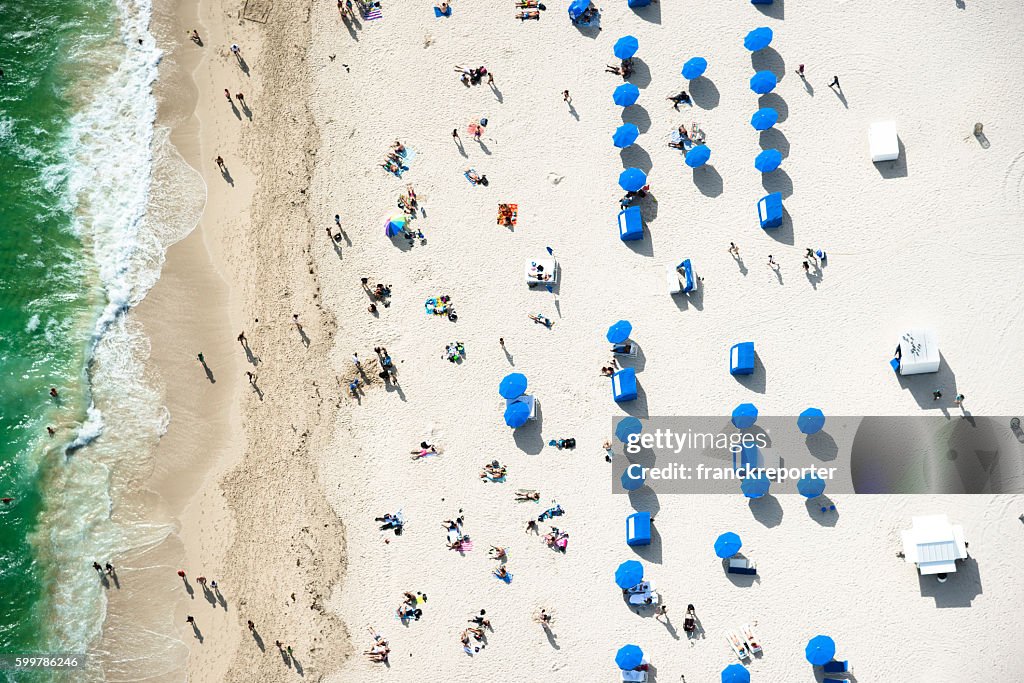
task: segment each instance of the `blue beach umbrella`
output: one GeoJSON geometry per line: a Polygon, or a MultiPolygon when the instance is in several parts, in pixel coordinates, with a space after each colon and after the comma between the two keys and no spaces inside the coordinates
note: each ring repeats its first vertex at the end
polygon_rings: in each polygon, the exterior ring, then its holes
{"type": "Polygon", "coordinates": [[[632,327],[631,323],[626,320],[619,320],[608,328],[606,338],[609,343],[616,344],[620,344],[626,341],[631,333],[632,327]]]}
{"type": "Polygon", "coordinates": [[[695,57],[688,60],[684,65],[682,69],[682,74],[686,79],[691,80],[698,78],[703,75],[707,68],[708,64],[706,59],[701,57],[695,57]]]}
{"type": "Polygon", "coordinates": [[[821,410],[816,408],[808,408],[799,415],[797,422],[799,430],[803,433],[808,435],[816,433],[822,430],[825,424],[825,416],[821,410]]]}
{"type": "Polygon", "coordinates": [[[385,235],[389,237],[393,237],[401,233],[405,229],[407,222],[407,217],[403,214],[396,214],[388,219],[385,225],[385,235]]]}
{"type": "Polygon", "coordinates": [[[645,481],[643,474],[639,466],[634,467],[630,464],[624,471],[620,479],[621,484],[624,489],[628,491],[634,491],[640,488],[644,485],[645,481]]]}
{"type": "Polygon", "coordinates": [[[624,83],[614,89],[613,96],[613,100],[615,104],[623,107],[627,107],[635,104],[639,97],[640,92],[638,87],[631,83],[624,83]]]}
{"type": "Polygon", "coordinates": [[[639,190],[646,184],[647,180],[646,174],[638,168],[631,167],[624,170],[619,177],[619,184],[622,189],[628,192],[635,192],[639,190]]]}
{"type": "Polygon", "coordinates": [[[768,107],[760,109],[753,114],[750,122],[753,128],[759,131],[770,129],[775,125],[779,117],[778,112],[773,108],[768,107]]]}
{"type": "Polygon", "coordinates": [[[756,471],[743,479],[741,483],[741,490],[745,497],[754,499],[762,497],[767,494],[770,487],[770,480],[760,471],[756,471]]]}
{"type": "Polygon", "coordinates": [[[746,429],[750,427],[755,423],[758,416],[758,410],[754,404],[750,403],[739,404],[733,411],[731,420],[733,425],[739,429],[746,429]]]}
{"type": "Polygon", "coordinates": [[[617,128],[613,135],[613,143],[615,147],[620,148],[628,147],[636,141],[640,133],[638,127],[632,123],[626,123],[617,128]]]}
{"type": "Polygon", "coordinates": [[[742,546],[742,542],[739,536],[733,532],[726,532],[719,536],[714,545],[714,549],[717,556],[723,559],[731,557],[738,553],[742,546]]]}
{"type": "Polygon", "coordinates": [[[568,11],[571,20],[575,20],[586,11],[590,4],[590,0],[572,0],[569,6],[568,11]]]}
{"type": "Polygon", "coordinates": [[[692,168],[697,168],[706,164],[710,157],[710,148],[706,145],[697,145],[687,152],[684,160],[686,165],[692,168]]]}
{"type": "Polygon", "coordinates": [[[504,413],[504,417],[506,425],[514,429],[523,426],[528,421],[530,413],[530,408],[525,402],[514,402],[507,407],[504,413]]]}
{"type": "Polygon", "coordinates": [[[819,635],[810,640],[805,649],[805,655],[808,662],[815,666],[820,666],[832,660],[835,654],[835,643],[829,636],[819,635]]]}
{"type": "Polygon", "coordinates": [[[826,483],[823,479],[809,472],[799,479],[797,485],[798,492],[806,498],[811,499],[821,495],[824,491],[826,487],[826,483]]]}
{"type": "Polygon", "coordinates": [[[754,163],[755,168],[762,173],[766,173],[774,171],[781,165],[782,159],[782,154],[776,149],[767,149],[758,154],[754,163]]]}
{"type": "Polygon", "coordinates": [[[615,581],[618,586],[623,589],[631,588],[639,584],[643,580],[644,572],[643,566],[639,561],[633,560],[629,560],[620,564],[615,573],[615,581]]]}
{"type": "Polygon", "coordinates": [[[641,665],[643,658],[643,653],[639,646],[629,644],[624,646],[618,650],[615,659],[616,664],[621,670],[626,671],[632,670],[641,665]]]}
{"type": "Polygon", "coordinates": [[[752,52],[756,52],[765,48],[770,44],[773,38],[773,31],[768,27],[760,27],[749,32],[744,39],[744,47],[752,52]]]}
{"type": "Polygon", "coordinates": [[[637,51],[639,46],[638,39],[630,35],[621,38],[614,44],[613,51],[615,57],[621,60],[628,59],[634,56],[637,51]]]}
{"type": "Polygon", "coordinates": [[[770,71],[758,71],[750,80],[750,89],[757,94],[765,94],[771,92],[777,86],[777,79],[774,73],[770,71]]]}
{"type": "Polygon", "coordinates": [[[639,418],[630,416],[622,419],[617,425],[615,431],[616,438],[623,443],[628,443],[630,436],[642,433],[642,424],[639,418]]]}
{"type": "Polygon", "coordinates": [[[721,683],[750,683],[750,673],[746,668],[739,664],[731,664],[721,671],[721,683]]]}
{"type": "Polygon", "coordinates": [[[527,380],[526,376],[520,373],[511,373],[503,378],[499,385],[499,393],[503,399],[514,399],[524,394],[527,387],[527,380]]]}

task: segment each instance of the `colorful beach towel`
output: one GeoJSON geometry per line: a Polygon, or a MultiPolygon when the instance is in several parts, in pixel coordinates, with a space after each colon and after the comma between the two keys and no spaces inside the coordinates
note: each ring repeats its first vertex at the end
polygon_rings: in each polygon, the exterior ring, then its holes
{"type": "Polygon", "coordinates": [[[379,6],[375,6],[370,9],[364,13],[364,18],[368,21],[374,20],[382,18],[382,10],[379,6]]]}
{"type": "Polygon", "coordinates": [[[497,223],[504,226],[513,227],[517,224],[518,210],[518,204],[499,204],[497,218],[497,223]]]}
{"type": "Polygon", "coordinates": [[[450,11],[452,10],[451,6],[448,6],[446,11],[442,12],[439,8],[435,6],[434,8],[434,13],[436,18],[445,17],[450,17],[452,12],[450,11]]]}

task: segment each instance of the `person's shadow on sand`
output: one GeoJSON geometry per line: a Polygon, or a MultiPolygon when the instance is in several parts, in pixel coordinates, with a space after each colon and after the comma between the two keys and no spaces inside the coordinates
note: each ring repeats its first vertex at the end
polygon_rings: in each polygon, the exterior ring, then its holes
{"type": "Polygon", "coordinates": [[[194,599],[194,590],[187,578],[188,577],[182,577],[185,589],[190,598],[190,599],[194,599]]]}
{"type": "Polygon", "coordinates": [[[234,187],[234,181],[226,165],[226,164],[220,166],[220,172],[222,177],[230,186],[234,187]]]}
{"type": "Polygon", "coordinates": [[[191,624],[195,638],[202,644],[204,640],[204,636],[195,622],[193,621],[191,624]]]}

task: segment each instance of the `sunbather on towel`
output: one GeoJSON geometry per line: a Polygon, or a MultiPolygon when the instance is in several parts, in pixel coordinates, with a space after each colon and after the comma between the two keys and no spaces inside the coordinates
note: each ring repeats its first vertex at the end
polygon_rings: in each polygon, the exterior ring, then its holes
{"type": "Polygon", "coordinates": [[[540,496],[539,491],[520,489],[515,492],[516,501],[538,501],[540,496]]]}
{"type": "Polygon", "coordinates": [[[531,314],[527,316],[535,322],[543,325],[548,328],[550,328],[554,325],[552,321],[546,317],[540,314],[535,315],[531,314]]]}
{"type": "Polygon", "coordinates": [[[523,11],[516,14],[515,17],[523,21],[532,19],[536,20],[540,19],[540,11],[523,11]]]}

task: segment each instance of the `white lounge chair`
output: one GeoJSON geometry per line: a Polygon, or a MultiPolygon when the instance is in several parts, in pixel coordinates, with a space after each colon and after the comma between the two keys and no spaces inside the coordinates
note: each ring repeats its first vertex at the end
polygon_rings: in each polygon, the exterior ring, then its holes
{"type": "Polygon", "coordinates": [[[632,594],[649,592],[651,590],[651,586],[649,582],[644,581],[626,590],[627,593],[632,594]]]}
{"type": "Polygon", "coordinates": [[[759,641],[754,634],[751,625],[748,623],[742,627],[741,632],[751,653],[755,654],[760,653],[762,649],[759,641]]]}
{"type": "Polygon", "coordinates": [[[638,348],[635,342],[628,340],[620,344],[616,344],[612,346],[611,352],[615,355],[634,357],[638,356],[638,348]]]}
{"type": "Polygon", "coordinates": [[[556,284],[558,280],[558,264],[554,258],[538,258],[525,261],[525,278],[528,285],[543,284],[556,284]]]}
{"type": "Polygon", "coordinates": [[[730,631],[725,637],[730,646],[740,661],[748,659],[750,655],[745,644],[734,631],[730,631]]]}
{"type": "Polygon", "coordinates": [[[657,605],[660,601],[660,597],[658,593],[652,591],[648,591],[643,593],[631,594],[628,599],[629,604],[634,605],[657,605]]]}
{"type": "Polygon", "coordinates": [[[872,123],[869,129],[869,148],[872,162],[889,161],[899,159],[899,141],[895,122],[890,121],[872,123]]]}
{"type": "Polygon", "coordinates": [[[671,265],[665,266],[667,287],[670,295],[681,293],[682,289],[678,273],[676,267],[671,265]]]}
{"type": "Polygon", "coordinates": [[[645,670],[638,671],[635,670],[631,671],[621,671],[621,680],[625,682],[637,682],[642,683],[648,681],[648,672],[645,670]]]}

